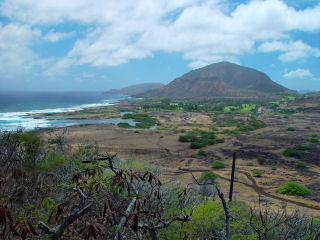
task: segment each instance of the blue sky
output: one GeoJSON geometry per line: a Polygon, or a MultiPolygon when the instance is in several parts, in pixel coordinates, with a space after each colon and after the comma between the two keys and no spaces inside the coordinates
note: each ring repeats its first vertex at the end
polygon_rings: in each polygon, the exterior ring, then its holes
{"type": "Polygon", "coordinates": [[[168,83],[177,77],[193,69],[221,61],[229,61],[265,72],[273,80],[291,89],[300,90],[306,89],[320,91],[320,0],[314,0],[267,0],[237,1],[219,0],[87,0],[1,0],[0,8],[0,90],[57,91],[101,91],[144,82],[159,82],[168,83]]]}

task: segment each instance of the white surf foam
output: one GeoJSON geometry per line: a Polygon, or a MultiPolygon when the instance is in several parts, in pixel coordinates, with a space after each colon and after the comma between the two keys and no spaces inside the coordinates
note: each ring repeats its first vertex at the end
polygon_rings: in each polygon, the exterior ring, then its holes
{"type": "Polygon", "coordinates": [[[52,113],[73,112],[78,111],[87,108],[91,108],[105,106],[113,105],[112,101],[105,101],[101,103],[89,104],[85,104],[64,108],[44,109],[38,110],[34,110],[23,112],[8,112],[0,113],[0,129],[6,131],[13,131],[19,129],[17,128],[22,128],[27,130],[31,130],[37,128],[41,128],[50,127],[50,121],[45,119],[38,119],[34,118],[33,114],[42,113],[52,113]]]}

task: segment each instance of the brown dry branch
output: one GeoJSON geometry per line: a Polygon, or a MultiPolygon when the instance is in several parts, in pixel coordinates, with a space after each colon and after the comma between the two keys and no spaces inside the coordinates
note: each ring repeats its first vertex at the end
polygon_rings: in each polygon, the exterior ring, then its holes
{"type": "Polygon", "coordinates": [[[230,209],[224,197],[224,195],[219,186],[215,183],[211,182],[199,183],[199,182],[192,173],[191,174],[197,185],[202,186],[209,185],[213,185],[215,188],[217,192],[223,206],[224,211],[226,219],[225,222],[225,240],[229,240],[230,232],[230,222],[231,218],[230,209]]]}
{"type": "Polygon", "coordinates": [[[53,240],[57,240],[62,236],[65,229],[77,219],[89,211],[93,203],[94,202],[90,202],[86,205],[87,199],[86,195],[82,192],[80,188],[77,186],[77,187],[73,189],[78,193],[79,197],[80,197],[78,206],[73,210],[69,216],[67,216],[61,224],[57,226],[52,228],[48,227],[45,223],[41,222],[38,223],[38,229],[42,230],[43,231],[47,234],[51,235],[51,239],[53,240]]]}
{"type": "Polygon", "coordinates": [[[182,211],[180,213],[183,217],[175,216],[168,219],[163,219],[161,206],[164,200],[162,196],[163,192],[161,188],[162,184],[160,180],[150,172],[148,171],[141,175],[135,172],[125,172],[122,170],[118,170],[114,165],[114,159],[116,155],[112,155],[106,154],[105,156],[94,159],[97,160],[108,160],[108,166],[115,175],[114,177],[122,180],[126,183],[128,195],[134,194],[134,196],[131,200],[117,226],[118,231],[116,233],[114,239],[118,240],[122,238],[120,231],[123,227],[127,225],[130,219],[133,219],[132,225],[132,229],[135,233],[140,229],[146,230],[149,232],[151,239],[155,240],[158,239],[158,235],[157,230],[166,228],[176,221],[186,222],[191,220],[193,209],[189,215],[182,211]],[[147,183],[146,189],[141,188],[142,183],[147,183]]]}

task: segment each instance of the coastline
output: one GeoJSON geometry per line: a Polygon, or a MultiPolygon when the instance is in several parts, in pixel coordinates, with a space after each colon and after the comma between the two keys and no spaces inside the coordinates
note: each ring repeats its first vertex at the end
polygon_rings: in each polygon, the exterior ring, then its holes
{"type": "Polygon", "coordinates": [[[8,106],[7,112],[0,112],[0,129],[3,131],[14,131],[21,128],[27,131],[48,128],[52,128],[76,125],[102,123],[100,124],[117,123],[114,119],[118,117],[120,122],[121,116],[112,106],[118,104],[122,101],[129,101],[127,96],[111,96],[110,99],[100,100],[100,102],[87,104],[81,104],[68,107],[59,107],[47,109],[17,111],[17,109],[13,109],[10,111],[8,106]]]}

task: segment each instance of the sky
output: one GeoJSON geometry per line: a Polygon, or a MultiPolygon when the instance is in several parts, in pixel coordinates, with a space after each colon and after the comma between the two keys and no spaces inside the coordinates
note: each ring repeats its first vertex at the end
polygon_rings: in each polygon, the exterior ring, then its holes
{"type": "Polygon", "coordinates": [[[320,0],[254,0],[250,1],[230,0],[54,0],[0,0],[0,91],[101,91],[146,82],[161,82],[166,84],[185,73],[191,70],[222,61],[228,61],[256,69],[265,73],[274,81],[293,90],[320,90],[320,0]]]}

